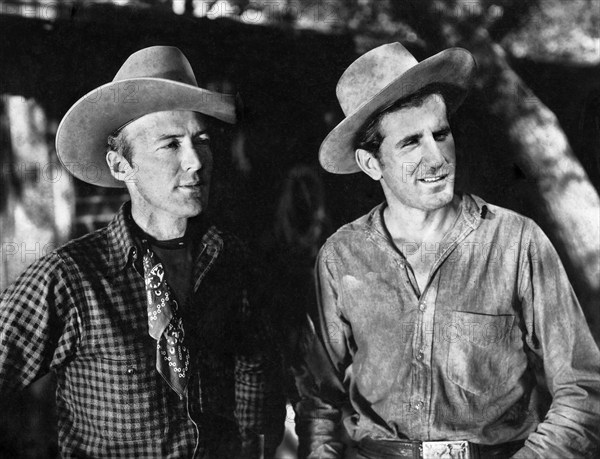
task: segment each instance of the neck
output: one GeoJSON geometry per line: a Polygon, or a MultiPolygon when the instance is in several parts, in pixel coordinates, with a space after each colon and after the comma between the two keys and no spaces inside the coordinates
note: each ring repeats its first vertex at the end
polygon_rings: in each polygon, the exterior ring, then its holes
{"type": "Polygon", "coordinates": [[[455,195],[452,201],[446,205],[440,208],[432,210],[426,210],[411,208],[399,203],[393,205],[389,205],[385,208],[383,216],[386,226],[392,237],[395,241],[410,242],[420,244],[424,242],[440,241],[446,233],[451,227],[457,215],[460,202],[460,198],[455,195]]]}
{"type": "Polygon", "coordinates": [[[132,218],[142,231],[157,240],[167,240],[184,237],[187,227],[188,218],[178,218],[171,216],[160,215],[156,212],[145,212],[132,205],[132,218]]]}

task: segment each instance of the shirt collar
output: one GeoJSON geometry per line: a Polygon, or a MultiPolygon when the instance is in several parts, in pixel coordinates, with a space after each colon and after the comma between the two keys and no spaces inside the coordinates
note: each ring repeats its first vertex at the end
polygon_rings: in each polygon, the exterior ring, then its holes
{"type": "Polygon", "coordinates": [[[137,248],[130,223],[131,215],[131,202],[129,201],[123,204],[111,222],[108,227],[108,241],[109,261],[110,265],[115,267],[117,271],[122,271],[132,259],[132,253],[137,248]]]}
{"type": "MultiPolygon", "coordinates": [[[[108,226],[108,249],[110,266],[114,266],[116,271],[120,272],[126,268],[128,264],[134,262],[138,252],[141,253],[141,247],[139,238],[135,237],[134,224],[131,214],[131,202],[129,201],[123,204],[111,222],[108,226]]],[[[219,231],[215,228],[207,223],[203,217],[196,222],[194,226],[192,237],[197,240],[202,240],[209,250],[217,252],[222,244],[219,231]],[[200,238],[200,234],[205,235],[200,238]]]]}
{"type": "MultiPolygon", "coordinates": [[[[474,229],[478,227],[481,221],[486,215],[489,210],[487,203],[482,199],[477,196],[464,193],[459,193],[462,203],[460,207],[460,217],[470,226],[474,229]]],[[[367,217],[366,226],[370,229],[375,231],[381,235],[387,238],[387,232],[383,220],[383,211],[388,204],[384,201],[371,210],[367,217]]]]}
{"type": "Polygon", "coordinates": [[[462,194],[462,216],[469,225],[474,229],[478,227],[482,219],[485,219],[490,210],[488,204],[484,200],[477,196],[464,193],[466,194],[462,194]]]}

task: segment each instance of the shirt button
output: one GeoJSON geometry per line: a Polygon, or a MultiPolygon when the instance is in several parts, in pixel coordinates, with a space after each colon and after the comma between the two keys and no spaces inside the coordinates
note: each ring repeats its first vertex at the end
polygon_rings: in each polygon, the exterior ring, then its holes
{"type": "Polygon", "coordinates": [[[420,411],[423,408],[424,404],[422,401],[418,401],[414,406],[414,408],[416,411],[420,411]]]}
{"type": "Polygon", "coordinates": [[[132,367],[128,368],[126,372],[130,376],[134,375],[136,373],[136,369],[132,367]]]}
{"type": "Polygon", "coordinates": [[[416,357],[418,361],[419,360],[423,360],[424,356],[424,353],[421,351],[419,351],[416,357]]]}
{"type": "Polygon", "coordinates": [[[426,303],[427,302],[423,301],[419,304],[419,310],[422,312],[424,312],[426,308],[426,303]]]}

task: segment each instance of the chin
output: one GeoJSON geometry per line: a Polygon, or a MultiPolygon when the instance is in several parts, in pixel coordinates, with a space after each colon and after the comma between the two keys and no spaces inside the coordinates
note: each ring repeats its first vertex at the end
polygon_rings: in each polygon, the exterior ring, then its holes
{"type": "Polygon", "coordinates": [[[182,217],[187,218],[191,218],[199,215],[207,208],[204,204],[199,202],[194,204],[181,205],[179,208],[179,212],[182,217]]]}
{"type": "Polygon", "coordinates": [[[190,211],[190,213],[189,217],[194,217],[200,215],[205,209],[205,207],[203,206],[198,206],[198,208],[197,208],[192,211],[190,211]]]}
{"type": "Polygon", "coordinates": [[[450,191],[444,192],[438,196],[433,197],[425,203],[425,207],[429,210],[435,210],[444,207],[448,205],[452,202],[453,198],[453,193],[451,189],[450,191]]]}

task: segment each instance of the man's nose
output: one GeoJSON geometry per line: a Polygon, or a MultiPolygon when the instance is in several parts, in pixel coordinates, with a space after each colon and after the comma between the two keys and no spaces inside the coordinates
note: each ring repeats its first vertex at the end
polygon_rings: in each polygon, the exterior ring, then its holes
{"type": "Polygon", "coordinates": [[[446,159],[443,154],[439,144],[439,143],[431,136],[426,139],[424,147],[423,157],[427,164],[442,164],[446,159]]]}
{"type": "Polygon", "coordinates": [[[187,171],[192,170],[196,171],[201,169],[203,167],[203,163],[200,156],[200,151],[195,147],[193,143],[190,139],[186,139],[182,145],[182,152],[181,165],[183,169],[187,171]]]}

